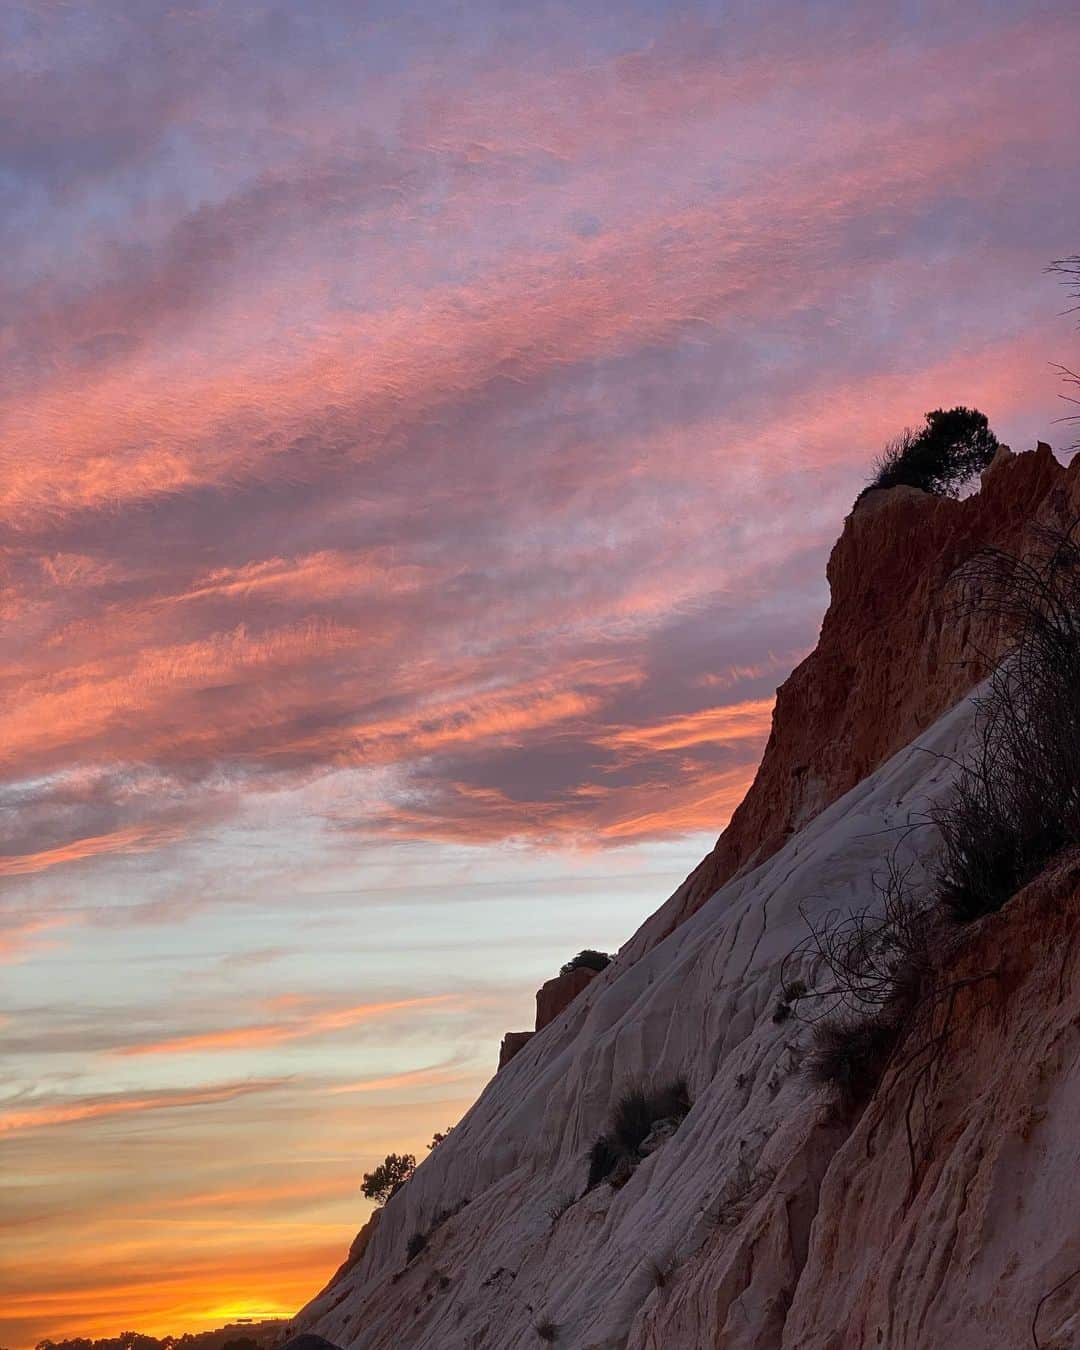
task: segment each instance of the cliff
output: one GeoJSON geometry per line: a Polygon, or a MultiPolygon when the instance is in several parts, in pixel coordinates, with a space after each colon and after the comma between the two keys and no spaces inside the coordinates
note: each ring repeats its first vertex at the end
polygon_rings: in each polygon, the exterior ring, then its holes
{"type": "Polygon", "coordinates": [[[826,567],[831,597],[816,647],[777,690],[771,732],[754,782],[712,851],[696,867],[665,907],[669,925],[681,922],[733,875],[771,855],[799,827],[917,736],[976,683],[998,646],[999,634],[955,617],[947,581],[963,561],[986,546],[1022,552],[1037,524],[1063,524],[1080,510],[1077,476],[1063,468],[1045,443],[1032,452],[1015,455],[1004,446],[983,476],[979,493],[958,501],[902,487],[865,494],[848,517],[826,567]]]}
{"type": "Polygon", "coordinates": [[[1061,1283],[1080,1267],[1075,1144],[1077,982],[1072,954],[1080,929],[1077,871],[1065,864],[966,934],[958,959],[972,983],[956,1001],[947,1045],[918,1098],[919,1149],[912,1151],[912,1100],[883,1086],[858,1119],[838,1121],[802,1072],[810,1029],[781,1012],[782,978],[814,983],[821,973],[812,962],[783,966],[812,919],[875,902],[872,882],[900,840],[917,878],[919,833],[906,830],[945,791],[972,735],[972,644],[992,657],[1001,635],[966,629],[949,610],[945,582],[956,566],[985,544],[1021,549],[1035,525],[1074,515],[1078,480],[1043,447],[1029,455],[998,457],[977,495],[958,503],[903,489],[868,494],[848,519],[828,566],[832,597],[817,648],[779,690],[772,734],[755,783],[713,852],[596,978],[501,1070],[462,1121],[386,1207],[357,1260],[302,1312],[296,1325],[356,1350],[533,1347],[547,1340],[577,1350],[667,1350],[722,1345],[731,1350],[906,1350],[1073,1344],[1080,1281],[1061,1283]],[[587,1185],[590,1152],[628,1081],[667,1081],[684,1078],[692,1105],[685,1119],[668,1121],[663,1141],[612,1184],[587,1185]],[[411,1260],[405,1248],[415,1233],[427,1241],[411,1260]]]}

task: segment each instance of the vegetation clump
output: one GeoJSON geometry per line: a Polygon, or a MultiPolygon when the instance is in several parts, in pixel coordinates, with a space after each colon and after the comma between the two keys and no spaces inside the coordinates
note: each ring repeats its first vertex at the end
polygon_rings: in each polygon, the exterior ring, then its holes
{"type": "Polygon", "coordinates": [[[899,1038],[903,1024],[899,1019],[881,1015],[859,1017],[849,1014],[842,1014],[815,1024],[812,1031],[813,1046],[807,1067],[811,1081],[832,1089],[837,1106],[842,1113],[853,1112],[871,1097],[887,1066],[899,1038]]]}
{"type": "Polygon", "coordinates": [[[588,1185],[589,1189],[640,1161],[640,1148],[658,1122],[669,1120],[679,1124],[689,1112],[691,1103],[686,1082],[680,1078],[654,1086],[638,1083],[628,1085],[615,1105],[607,1130],[595,1140],[590,1150],[588,1185]]]}
{"type": "Polygon", "coordinates": [[[376,1167],[373,1172],[364,1174],[361,1187],[362,1194],[367,1198],[383,1203],[389,1200],[413,1174],[416,1166],[415,1156],[411,1154],[399,1155],[392,1153],[387,1155],[382,1164],[376,1167]]]}
{"type": "Polygon", "coordinates": [[[937,409],[925,414],[925,425],[919,430],[908,429],[886,447],[876,462],[873,478],[860,496],[874,489],[905,485],[915,487],[934,495],[956,497],[967,484],[991,462],[1000,442],[989,427],[987,417],[977,410],[959,406],[948,410],[937,409]]]}
{"type": "Polygon", "coordinates": [[[559,975],[567,975],[580,968],[601,971],[609,965],[612,959],[609,954],[592,949],[584,949],[561,966],[559,975]]]}

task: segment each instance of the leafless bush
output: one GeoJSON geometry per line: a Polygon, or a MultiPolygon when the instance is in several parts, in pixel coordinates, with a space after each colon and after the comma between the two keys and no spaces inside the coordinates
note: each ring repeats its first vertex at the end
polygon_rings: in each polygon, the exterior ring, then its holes
{"type": "MultiPolygon", "coordinates": [[[[1069,290],[1071,298],[1080,302],[1080,254],[1054,261],[1047,270],[1058,275],[1069,290]]],[[[1066,384],[1072,388],[1080,391],[1080,375],[1065,365],[1058,368],[1066,384]]],[[[1066,403],[1073,407],[1080,407],[1080,399],[1071,394],[1067,393],[1061,396],[1066,403]]],[[[1080,423],[1080,414],[1073,413],[1063,417],[1061,421],[1067,423],[1080,423]]],[[[1080,312],[1079,302],[1068,312],[1080,312]]],[[[1071,446],[1072,450],[1080,449],[1080,440],[1071,446]]]]}
{"type": "Polygon", "coordinates": [[[874,879],[877,903],[851,912],[835,910],[816,922],[808,920],[809,935],[787,960],[815,969],[814,988],[800,997],[799,1020],[812,1023],[812,1049],[807,1068],[812,1080],[831,1089],[836,1103],[845,1113],[867,1102],[887,1073],[892,1085],[904,1080],[908,1089],[907,1126],[913,1178],[916,1160],[915,1102],[920,1088],[934,1071],[949,1037],[953,1005],[961,988],[992,976],[992,971],[960,979],[951,973],[953,950],[959,940],[956,925],[996,911],[1067,846],[1080,844],[1080,568],[1079,521],[1066,530],[1040,530],[1032,553],[1022,559],[995,548],[979,552],[954,578],[953,606],[957,613],[982,620],[1005,650],[981,654],[991,677],[976,703],[974,749],[960,762],[952,793],[929,812],[927,823],[940,834],[940,860],[927,885],[915,885],[912,870],[891,859],[884,875],[874,879]]]}
{"type": "Polygon", "coordinates": [[[811,990],[801,981],[784,981],[784,988],[799,987],[798,1003],[811,1009],[799,1019],[816,1023],[829,1018],[859,1018],[883,1013],[894,1016],[915,1002],[934,971],[939,925],[930,902],[913,883],[911,865],[902,865],[893,853],[882,872],[871,879],[876,902],[853,911],[832,910],[818,921],[807,918],[808,936],[785,960],[784,967],[809,963],[822,974],[811,990]]]}
{"type": "Polygon", "coordinates": [[[963,923],[997,910],[1066,845],[1080,842],[1080,546],[1076,543],[1077,522],[1069,530],[1040,530],[1034,554],[1024,559],[993,548],[979,553],[956,576],[956,606],[961,612],[988,620],[1006,634],[1008,648],[993,670],[985,693],[977,701],[975,751],[962,763],[953,794],[930,814],[944,842],[937,883],[940,904],[951,917],[963,923]]]}
{"type": "Polygon", "coordinates": [[[808,920],[809,936],[789,956],[787,962],[810,963],[820,973],[814,988],[801,994],[799,1002],[812,1010],[798,1015],[812,1026],[812,1046],[805,1070],[812,1082],[828,1087],[839,1110],[845,1114],[860,1107],[872,1094],[893,1057],[904,1034],[912,1028],[920,1009],[933,1008],[941,989],[942,951],[950,939],[931,900],[913,882],[912,867],[900,865],[894,852],[882,873],[872,879],[877,903],[849,912],[834,910],[819,921],[808,920]]]}

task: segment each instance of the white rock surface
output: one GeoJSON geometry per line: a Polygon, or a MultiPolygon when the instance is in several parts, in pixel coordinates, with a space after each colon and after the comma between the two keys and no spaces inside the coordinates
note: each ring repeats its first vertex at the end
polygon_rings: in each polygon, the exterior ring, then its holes
{"type": "MultiPolygon", "coordinates": [[[[718,1345],[730,1350],[860,1346],[823,1326],[812,1341],[804,1318],[796,1340],[784,1333],[811,1251],[821,1185],[847,1135],[842,1127],[825,1124],[820,1100],[800,1071],[809,1033],[797,1019],[774,1023],[783,960],[807,933],[804,915],[873,902],[872,878],[902,836],[950,781],[951,763],[971,729],[967,700],[808,824],[764,864],[730,882],[666,937],[678,894],[652,917],[606,970],[494,1078],[473,1108],[388,1205],[359,1265],[307,1307],[295,1323],[351,1350],[505,1350],[542,1345],[535,1326],[548,1318],[557,1327],[556,1345],[581,1350],[676,1350],[718,1345]],[[585,1195],[586,1155],[627,1079],[686,1077],[694,1107],[673,1138],[641,1163],[622,1190],[602,1185],[585,1195]],[[406,1266],[407,1238],[467,1198],[466,1206],[431,1232],[424,1253],[406,1266]]],[[[906,1333],[884,1343],[891,1350],[932,1345],[906,1333]]],[[[784,976],[813,983],[813,971],[788,968],[784,976]]]]}

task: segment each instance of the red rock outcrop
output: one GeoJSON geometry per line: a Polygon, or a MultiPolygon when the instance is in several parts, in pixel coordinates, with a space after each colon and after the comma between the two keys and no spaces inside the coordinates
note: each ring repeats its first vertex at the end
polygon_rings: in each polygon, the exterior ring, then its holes
{"type": "Polygon", "coordinates": [[[548,1025],[563,1012],[584,988],[588,986],[599,972],[590,968],[580,966],[545,982],[536,994],[536,1012],[535,1031],[506,1032],[500,1046],[498,1068],[503,1068],[524,1046],[534,1034],[548,1025]]]}
{"type": "Polygon", "coordinates": [[[578,966],[566,973],[553,978],[544,983],[536,995],[536,1031],[540,1031],[557,1017],[597,975],[598,971],[582,966],[578,966]]]}
{"type": "Polygon", "coordinates": [[[1080,856],[1065,858],[992,916],[967,929],[950,975],[957,985],[954,999],[940,1009],[934,1029],[944,1035],[942,1050],[923,1075],[911,1074],[895,1085],[888,1078],[831,1164],[823,1184],[807,1262],[784,1328],[784,1350],[842,1350],[857,1346],[959,1346],[966,1350],[995,1350],[1026,1345],[1058,1350],[1080,1345],[1080,1173],[1076,1167],[1080,1061],[1080,856]]]}
{"type": "Polygon", "coordinates": [[[999,642],[997,633],[977,630],[943,612],[950,603],[946,583],[957,567],[985,546],[1022,549],[1035,520],[1062,523],[1076,512],[1077,474],[1061,465],[1042,442],[1035,451],[1014,455],[1003,447],[984,476],[980,491],[963,500],[932,496],[911,487],[868,492],[849,514],[826,567],[831,596],[816,648],[778,689],[770,737],[754,782],[715,846],[684,883],[672,925],[682,921],[735,873],[771,855],[800,826],[863,779],[955,703],[985,673],[972,655],[975,648],[992,654],[999,642]]]}
{"type": "Polygon", "coordinates": [[[502,1069],[528,1042],[535,1033],[531,1031],[506,1032],[501,1042],[498,1063],[498,1069],[502,1069]]]}

